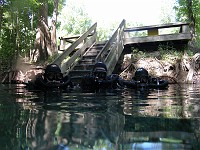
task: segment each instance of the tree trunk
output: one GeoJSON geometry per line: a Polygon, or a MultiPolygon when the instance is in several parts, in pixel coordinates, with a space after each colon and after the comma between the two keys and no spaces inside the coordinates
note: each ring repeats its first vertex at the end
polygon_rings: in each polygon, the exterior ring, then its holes
{"type": "Polygon", "coordinates": [[[196,65],[197,63],[199,65],[198,60],[200,57],[200,53],[196,53],[192,58],[191,63],[189,68],[188,66],[189,70],[186,80],[187,83],[193,83],[193,78],[195,74],[198,74],[196,70],[196,68],[199,69],[199,66],[197,68],[196,65]]]}
{"type": "Polygon", "coordinates": [[[3,3],[2,5],[0,3],[0,38],[1,36],[1,28],[2,24],[3,12],[3,5],[2,7],[3,3]]]}
{"type": "Polygon", "coordinates": [[[188,18],[190,22],[190,30],[192,38],[191,42],[190,43],[191,46],[193,47],[196,40],[195,35],[195,20],[193,10],[193,4],[192,0],[185,1],[187,2],[188,16],[188,18]]]}
{"type": "Polygon", "coordinates": [[[40,62],[46,61],[48,59],[48,55],[52,56],[51,43],[51,37],[48,26],[48,4],[44,2],[45,3],[42,3],[39,9],[38,15],[39,15],[38,25],[37,30],[34,48],[33,59],[33,61],[40,62]]]}
{"type": "Polygon", "coordinates": [[[54,0],[54,9],[52,19],[52,29],[51,33],[52,43],[52,51],[53,53],[57,53],[57,48],[56,33],[56,26],[57,20],[58,10],[58,6],[59,0],[54,0]]]}
{"type": "Polygon", "coordinates": [[[38,25],[35,42],[35,49],[32,55],[32,60],[38,62],[46,61],[48,58],[48,56],[52,56],[53,54],[57,53],[57,49],[56,34],[56,27],[58,11],[58,6],[59,0],[54,0],[54,8],[52,20],[52,28],[51,32],[49,31],[48,22],[48,4],[44,2],[41,6],[39,10],[39,18],[38,25]]]}

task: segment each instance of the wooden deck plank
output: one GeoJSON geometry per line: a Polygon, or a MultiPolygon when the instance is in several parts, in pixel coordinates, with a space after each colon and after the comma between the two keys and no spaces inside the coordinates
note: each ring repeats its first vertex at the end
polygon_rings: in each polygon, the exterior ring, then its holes
{"type": "Polygon", "coordinates": [[[157,42],[166,41],[184,40],[188,40],[188,42],[191,38],[191,34],[189,33],[181,33],[177,34],[171,34],[163,35],[153,36],[137,37],[128,38],[124,38],[124,45],[132,44],[141,43],[157,42]]]}

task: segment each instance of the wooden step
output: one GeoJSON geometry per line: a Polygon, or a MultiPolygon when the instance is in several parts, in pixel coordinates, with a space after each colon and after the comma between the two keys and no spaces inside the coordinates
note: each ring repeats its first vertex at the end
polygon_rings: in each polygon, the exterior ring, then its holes
{"type": "Polygon", "coordinates": [[[105,46],[103,45],[93,45],[95,46],[91,47],[91,51],[93,49],[100,50],[105,46]]]}
{"type": "Polygon", "coordinates": [[[79,61],[79,65],[81,65],[86,64],[84,65],[94,64],[95,63],[95,59],[82,59],[80,60],[79,61]]]}
{"type": "Polygon", "coordinates": [[[72,69],[75,70],[92,70],[94,66],[94,64],[81,64],[83,65],[79,64],[81,65],[77,65],[72,69]]]}
{"type": "Polygon", "coordinates": [[[69,72],[70,77],[77,76],[82,76],[90,73],[92,71],[90,70],[73,70],[69,72]]]}
{"type": "Polygon", "coordinates": [[[82,59],[83,60],[92,60],[90,59],[94,60],[96,60],[94,59],[98,56],[96,55],[85,55],[87,56],[83,56],[82,59]]]}
{"type": "Polygon", "coordinates": [[[99,55],[97,54],[101,51],[99,50],[94,49],[94,50],[87,51],[84,55],[84,56],[97,55],[99,55]]]}
{"type": "Polygon", "coordinates": [[[98,46],[105,45],[106,44],[108,40],[104,41],[99,41],[93,46],[98,46]]]}
{"type": "Polygon", "coordinates": [[[95,63],[95,59],[99,53],[103,48],[105,45],[106,41],[98,43],[97,43],[91,47],[91,48],[86,51],[81,60],[79,60],[77,65],[75,66],[74,66],[73,70],[71,70],[68,74],[71,78],[72,81],[75,85],[80,83],[83,76],[90,73],[91,72],[93,68],[95,63]]]}

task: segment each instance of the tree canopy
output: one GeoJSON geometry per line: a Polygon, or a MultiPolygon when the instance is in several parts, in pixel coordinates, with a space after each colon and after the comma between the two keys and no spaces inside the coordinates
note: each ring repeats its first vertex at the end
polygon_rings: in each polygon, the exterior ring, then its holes
{"type": "Polygon", "coordinates": [[[194,46],[194,44],[199,47],[198,43],[200,39],[200,8],[200,4],[199,0],[176,0],[176,4],[175,4],[174,8],[176,11],[176,15],[177,21],[185,22],[189,22],[190,24],[190,30],[191,30],[193,46],[194,46]]]}
{"type": "Polygon", "coordinates": [[[54,4],[54,0],[4,0],[0,2],[0,56],[0,60],[1,66],[13,67],[12,63],[13,64],[14,64],[18,57],[27,58],[25,57],[30,57],[30,53],[34,48],[34,44],[36,33],[38,26],[39,16],[39,12],[38,10],[46,3],[48,6],[47,13],[47,17],[52,17],[53,15],[54,4]]]}
{"type": "MultiPolygon", "coordinates": [[[[1,72],[3,68],[13,68],[16,61],[20,57],[26,59],[30,61],[44,61],[48,60],[49,56],[52,56],[57,53],[57,34],[60,36],[81,34],[87,30],[92,24],[92,20],[91,20],[86,12],[84,7],[78,7],[75,5],[71,4],[64,0],[0,0],[0,5],[0,65],[1,72]],[[62,11],[65,5],[65,3],[70,6],[67,11],[62,11]]],[[[200,10],[200,5],[199,0],[177,0],[174,8],[176,11],[176,17],[177,21],[186,22],[190,22],[191,31],[193,38],[194,43],[196,43],[192,45],[198,46],[196,41],[200,41],[200,16],[199,18],[200,10]]],[[[112,31],[114,25],[112,24],[110,29],[98,28],[98,39],[103,40],[109,37],[112,31]]],[[[163,17],[162,20],[166,20],[170,21],[170,18],[164,19],[163,17]]]]}

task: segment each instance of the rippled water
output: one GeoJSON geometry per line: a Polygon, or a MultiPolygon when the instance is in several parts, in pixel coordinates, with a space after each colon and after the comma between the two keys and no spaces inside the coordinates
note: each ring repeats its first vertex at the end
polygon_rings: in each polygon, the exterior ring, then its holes
{"type": "Polygon", "coordinates": [[[0,150],[86,150],[90,149],[99,150],[139,150],[143,149],[154,150],[160,149],[167,150],[195,149],[196,150],[200,149],[200,120],[199,116],[200,112],[200,85],[170,85],[168,90],[156,90],[141,92],[128,89],[123,89],[101,93],[82,93],[78,91],[73,91],[68,93],[52,92],[43,93],[38,91],[32,92],[28,91],[21,85],[0,85],[0,150]]]}

